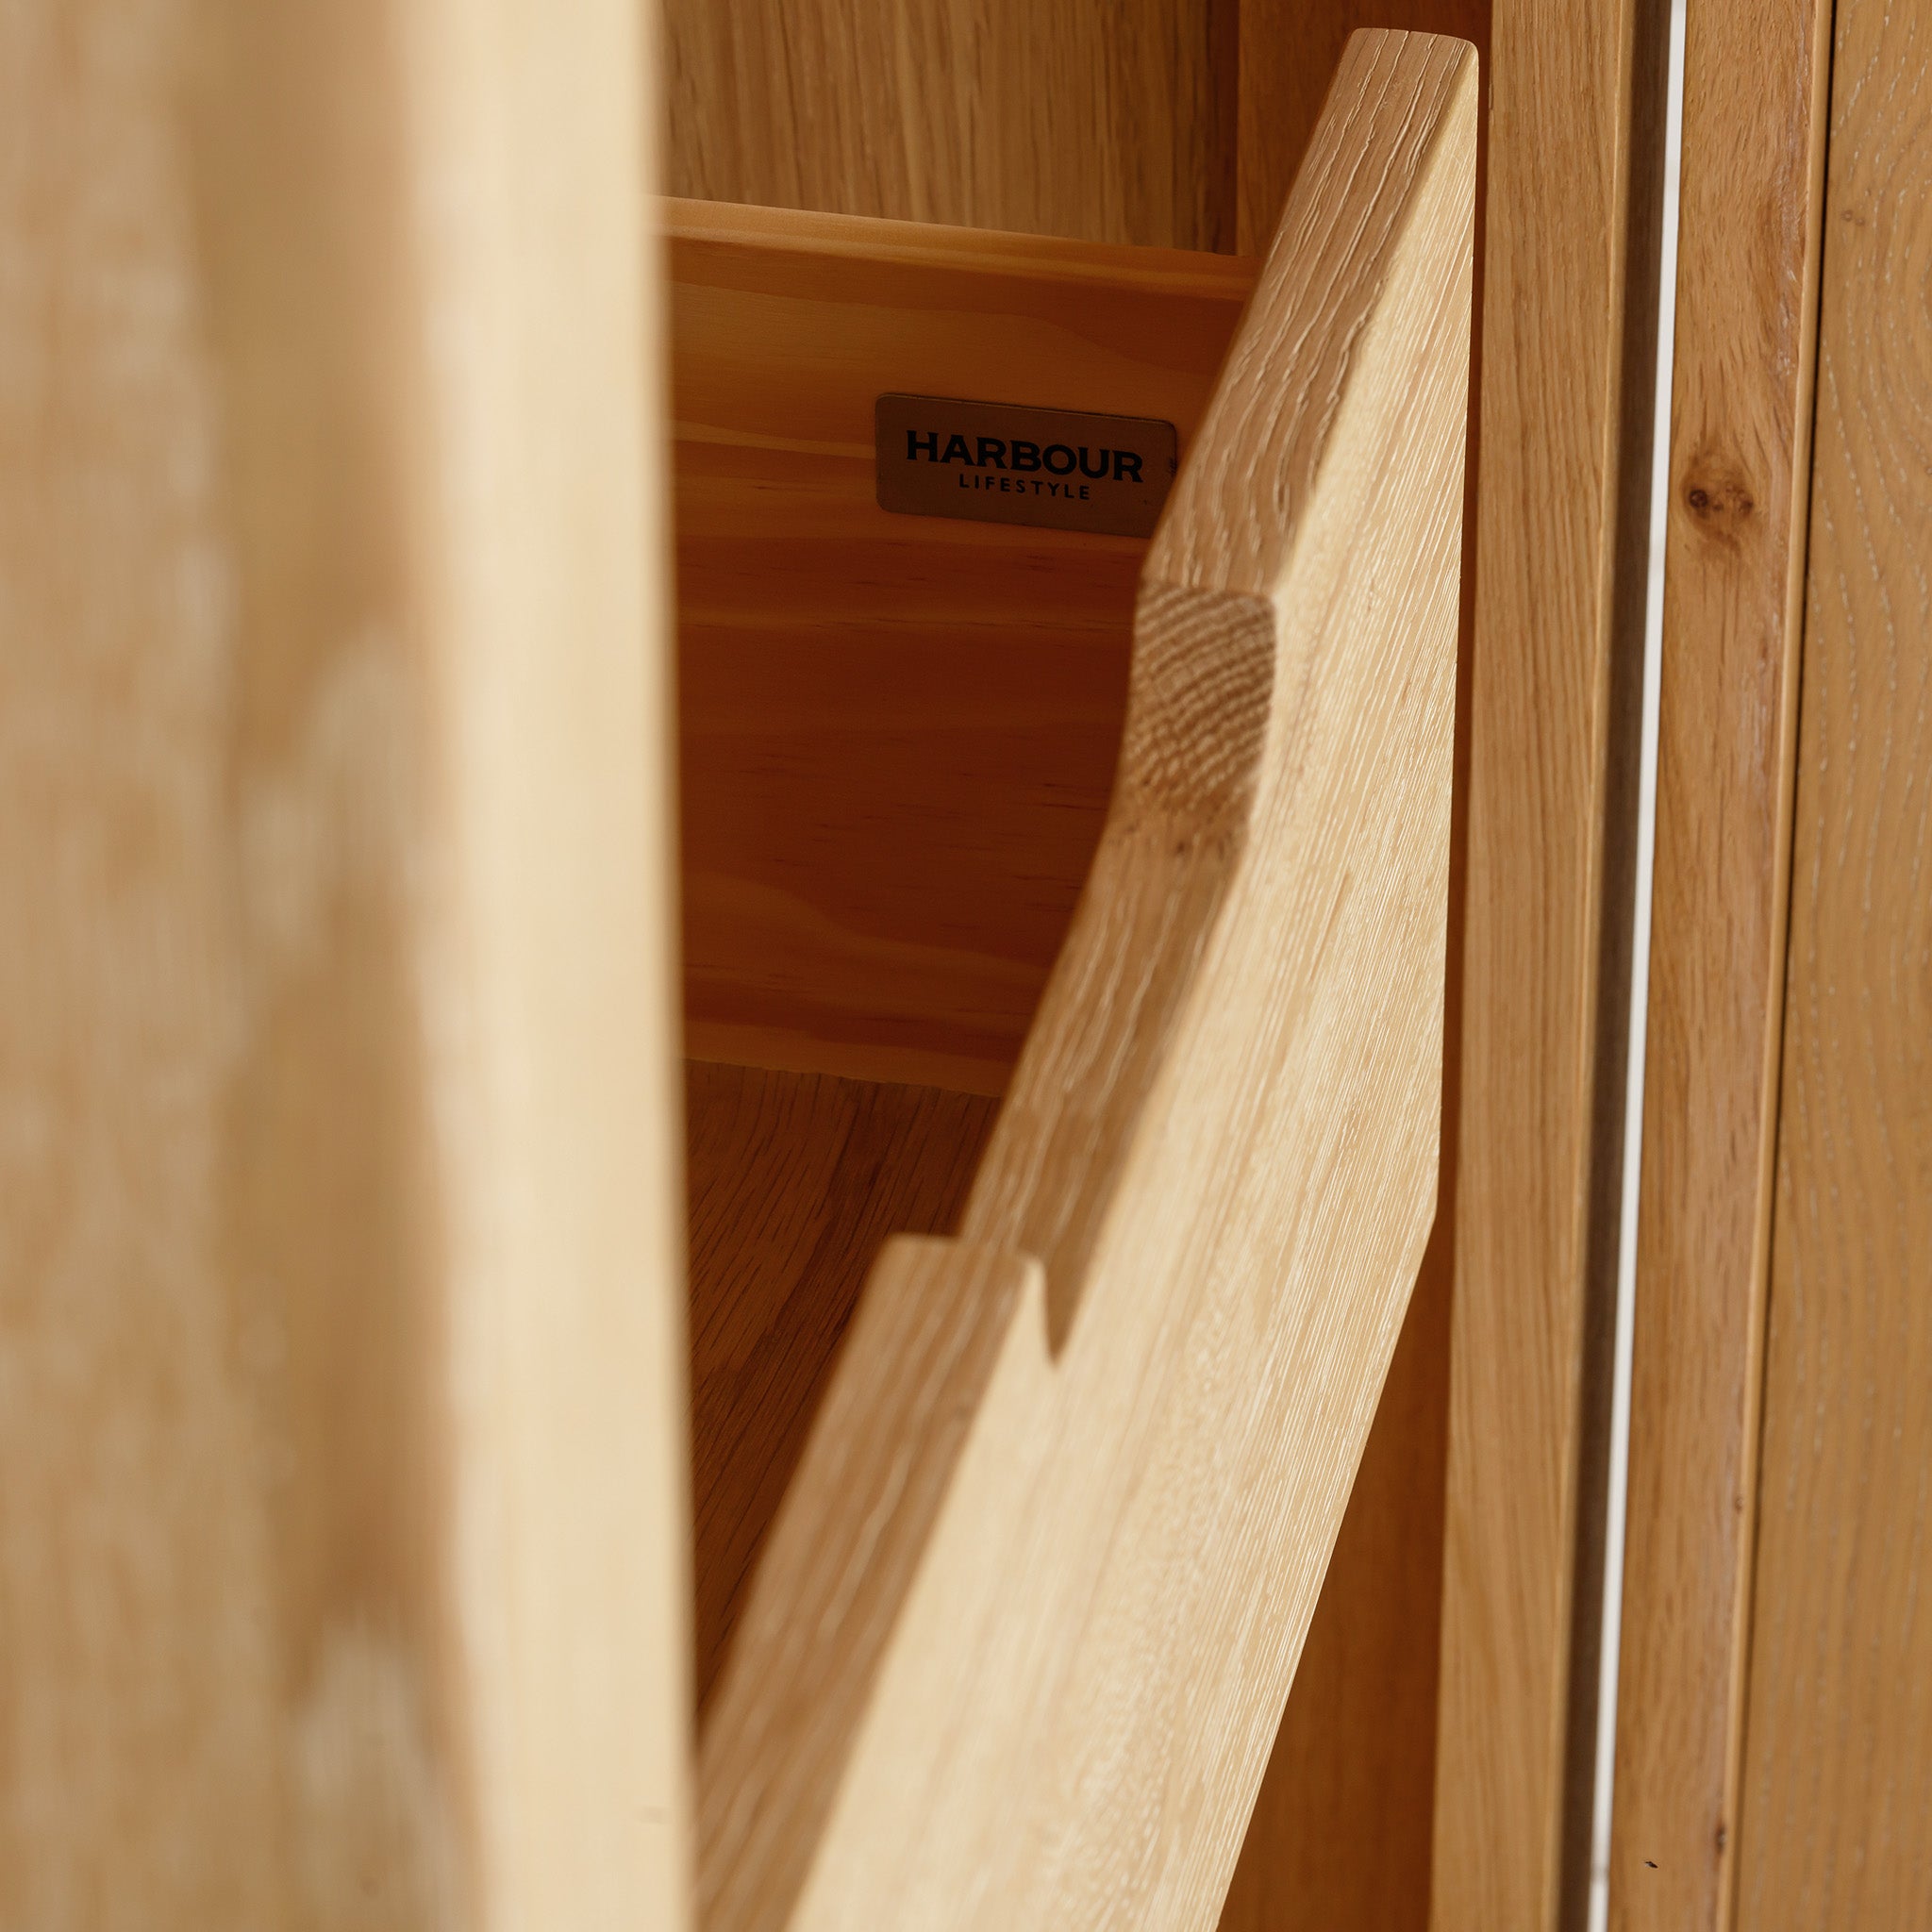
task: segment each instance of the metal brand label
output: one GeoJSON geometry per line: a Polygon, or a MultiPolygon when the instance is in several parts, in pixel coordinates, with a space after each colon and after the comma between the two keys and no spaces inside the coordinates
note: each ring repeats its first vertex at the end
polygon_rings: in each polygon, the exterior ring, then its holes
{"type": "Polygon", "coordinates": [[[1176,472],[1177,440],[1174,425],[1164,421],[888,392],[875,402],[876,497],[881,509],[899,513],[970,519],[1134,536],[1151,535],[1176,472]]]}

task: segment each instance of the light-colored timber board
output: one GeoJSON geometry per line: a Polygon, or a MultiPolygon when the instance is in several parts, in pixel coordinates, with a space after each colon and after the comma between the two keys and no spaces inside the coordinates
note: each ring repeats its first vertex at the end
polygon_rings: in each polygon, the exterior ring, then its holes
{"type": "Polygon", "coordinates": [[[228,1927],[685,1924],[689,1703],[671,916],[662,486],[651,443],[658,322],[645,255],[649,68],[637,8],[376,3],[308,9],[23,0],[0,25],[0,1924],[59,1932],[194,1932],[228,1927]]]}
{"type": "MultiPolygon", "coordinates": [[[[1457,807],[1452,824],[1442,1174],[1437,1220],[1224,1910],[1223,1932],[1271,1932],[1279,1925],[1373,1924],[1391,1932],[1424,1932],[1430,1908],[1454,1220],[1467,782],[1467,677],[1473,624],[1481,355],[1479,341],[1471,371],[1471,428],[1458,680],[1457,807]]],[[[1411,0],[1371,7],[1358,0],[1241,0],[1237,245],[1245,251],[1264,246],[1299,167],[1349,32],[1369,25],[1454,34],[1474,43],[1487,65],[1490,0],[1411,0]]],[[[1487,134],[1479,129],[1474,315],[1479,337],[1483,299],[1483,150],[1487,134]]]]}
{"type": "Polygon", "coordinates": [[[1735,1924],[1751,1932],[1836,1932],[1932,1924],[1932,28],[1922,8],[1840,0],[1836,9],[1788,965],[1735,1924]]]}
{"type": "Polygon", "coordinates": [[[1437,1932],[1545,1932],[1579,1924],[1587,1894],[1612,1308],[1623,1107],[1667,21],[1663,0],[1498,0],[1491,12],[1475,620],[1469,694],[1471,741],[1449,1463],[1431,1924],[1437,1932]]]}
{"type": "Polygon", "coordinates": [[[1254,277],[1254,264],[1228,258],[772,210],[669,203],[678,573],[686,1016],[690,1051],[702,1058],[996,1093],[1003,1091],[1091,860],[1120,745],[1140,540],[886,513],[874,501],[874,400],[884,391],[949,395],[1168,419],[1188,446],[1254,277]]]}
{"type": "MultiPolygon", "coordinates": [[[[1441,1239],[1432,1244],[1292,1693],[1230,1903],[1231,1924],[1241,1911],[1421,1926],[1425,1921],[1434,1778],[1425,1740],[1433,1734],[1439,1607],[1441,1419],[1448,1374],[1446,1340],[1430,1324],[1446,1323],[1449,1291],[1446,1186],[1441,1239]]],[[[1266,245],[1352,27],[1365,23],[1355,4],[1288,8],[1279,0],[1243,0],[1240,30],[1242,242],[1250,251],[1266,245]]],[[[716,1056],[742,1061],[835,1065],[846,1072],[1000,1088],[1006,1070],[995,1063],[846,1040],[827,1050],[785,1030],[709,1023],[692,1008],[700,1044],[716,1056]]],[[[856,148],[817,118],[795,131],[821,206],[849,213],[878,207],[856,148]]],[[[1374,23],[1449,31],[1486,44],[1489,7],[1467,0],[1425,0],[1380,12],[1374,23]]],[[[1080,861],[1097,837],[1105,782],[1091,782],[1077,802],[1061,787],[1053,810],[1087,819],[1085,836],[1054,875],[1060,929],[1071,913],[1080,861]]],[[[1090,202],[1058,202],[1050,225],[1063,236],[1108,233],[1110,184],[1091,184],[1085,175],[1054,182],[1055,193],[1087,192],[1090,202]]],[[[1027,251],[1058,275],[1119,273],[1119,259],[1000,234],[991,243],[1000,263],[1027,251]]],[[[905,258],[955,262],[980,245],[971,234],[897,225],[892,248],[905,258]]],[[[729,124],[675,99],[674,141],[688,171],[695,151],[736,137],[729,124]]],[[[1053,751],[1017,703],[992,762],[1000,770],[1053,751]]],[[[784,245],[837,255],[874,230],[787,226],[784,245]]],[[[1011,206],[983,178],[952,216],[984,227],[1011,218],[1011,206]]],[[[765,209],[681,210],[714,232],[730,224],[750,242],[766,232],[765,209]]],[[[1105,749],[1087,753],[1087,769],[1099,772],[1117,740],[1122,682],[1087,728],[1105,749]]],[[[977,119],[993,142],[1024,126],[1007,118],[1005,97],[978,101],[977,119]]],[[[911,168],[932,170],[950,133],[927,119],[911,168]]],[[[1123,238],[1141,244],[1174,238],[1144,222],[1123,238]]],[[[1018,15],[988,21],[987,33],[1031,32],[1018,15]]],[[[1049,958],[1058,932],[1044,919],[1035,956],[1049,958]]],[[[737,176],[733,186],[755,198],[785,198],[737,176]]],[[[1451,909],[1451,958],[1460,951],[1459,900],[1451,909]]],[[[687,741],[686,787],[706,748],[687,741]]],[[[687,171],[677,178],[689,192],[700,178],[687,171]]],[[[1124,665],[1124,599],[1119,633],[1124,665]]]]}
{"type": "Polygon", "coordinates": [[[1660,695],[1657,828],[1636,1291],[1634,1370],[1609,1895],[1612,1924],[1624,1932],[1729,1932],[1738,1840],[1738,1778],[1770,1225],[1815,340],[1819,213],[1830,8],[1817,0],[1751,0],[1688,14],[1660,695]]]}
{"type": "MultiPolygon", "coordinates": [[[[1374,1925],[1381,1932],[1423,1932],[1429,1921],[1439,1677],[1442,1521],[1455,1211],[1469,722],[1467,681],[1473,635],[1481,348],[1473,361],[1458,704],[1457,803],[1452,829],[1442,1176],[1438,1219],[1226,1902],[1223,1932],[1275,1932],[1276,1927],[1374,1925]]],[[[1491,7],[1485,0],[1240,0],[1238,248],[1265,247],[1302,158],[1350,31],[1371,25],[1454,34],[1475,44],[1487,68],[1491,7]]],[[[1483,134],[1479,134],[1474,318],[1479,336],[1483,314],[1483,134]]]]}
{"type": "Polygon", "coordinates": [[[1146,568],[1121,780],[1094,870],[954,1242],[890,1245],[874,1276],[757,1580],[705,1730],[700,1881],[712,1924],[1211,1924],[1220,1908],[1434,1211],[1475,114],[1474,63],[1465,46],[1411,36],[1357,37],[1224,385],[1146,568]]]}

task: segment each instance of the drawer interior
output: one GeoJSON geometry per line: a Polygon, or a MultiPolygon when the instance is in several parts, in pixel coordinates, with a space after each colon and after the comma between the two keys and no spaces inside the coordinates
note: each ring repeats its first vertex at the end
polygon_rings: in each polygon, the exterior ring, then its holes
{"type": "MultiPolygon", "coordinates": [[[[1165,418],[1185,448],[1216,380],[1256,269],[1243,258],[701,202],[666,204],[673,358],[697,1689],[701,1727],[767,1532],[786,1493],[871,1264],[887,1235],[953,1230],[1100,835],[1124,722],[1135,590],[1144,539],[884,512],[874,500],[874,401],[891,392],[1165,418]]],[[[1448,1269],[1440,1229],[1410,1308],[1224,1922],[1409,1923],[1427,1895],[1445,1424],[1448,1269]]]]}
{"type": "Polygon", "coordinates": [[[1141,538],[887,512],[874,500],[874,408],[879,393],[932,395],[1166,418],[1185,438],[1205,407],[1254,273],[1245,259],[699,203],[670,204],[696,1580],[696,1674],[702,1707],[868,1269],[887,1234],[951,1231],[1099,839],[1121,736],[1141,538]]]}

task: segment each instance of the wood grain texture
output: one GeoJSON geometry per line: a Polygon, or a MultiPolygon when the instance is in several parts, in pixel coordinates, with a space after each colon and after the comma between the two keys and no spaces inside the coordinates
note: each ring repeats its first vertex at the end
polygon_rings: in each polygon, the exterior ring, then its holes
{"type": "Polygon", "coordinates": [[[1587,1896],[1611,1339],[1621,1162],[1667,32],[1662,0],[1547,7],[1500,0],[1491,15],[1477,535],[1449,1458],[1431,1924],[1440,1932],[1580,1925],[1587,1896]]]}
{"type": "Polygon", "coordinates": [[[778,1521],[705,1732],[701,1754],[700,1889],[708,1925],[1208,1924],[1220,1908],[1434,1211],[1476,85],[1472,50],[1422,36],[1363,35],[1355,42],[1261,284],[1143,574],[1122,773],[1094,869],[969,1202],[958,1245],[889,1257],[778,1521]],[[891,1387],[914,1306],[949,1326],[924,1423],[947,1440],[870,1427],[841,1391],[891,1387]]]}
{"type": "Polygon", "coordinates": [[[1830,8],[1814,0],[1763,0],[1688,15],[1671,460],[1661,658],[1657,797],[1610,1900],[1613,1924],[1659,1932],[1723,1932],[1731,1917],[1775,1115],[1815,341],[1819,216],[1830,8]]]}
{"type": "MultiPolygon", "coordinates": [[[[1224,1908],[1222,1932],[1273,1932],[1283,1925],[1373,1925],[1384,1932],[1423,1932],[1428,1923],[1434,1812],[1450,1301],[1453,1287],[1456,1150],[1467,832],[1469,671],[1473,641],[1481,348],[1472,363],[1458,681],[1457,808],[1452,820],[1442,1188],[1432,1237],[1224,1908]]],[[[1474,42],[1487,66],[1490,0],[1382,0],[1373,8],[1349,0],[1242,0],[1239,36],[1239,161],[1237,245],[1244,251],[1266,246],[1299,166],[1350,31],[1369,25],[1452,34],[1474,42]]],[[[1483,325],[1483,192],[1485,134],[1479,121],[1474,322],[1479,343],[1483,325]]]]}
{"type": "Polygon", "coordinates": [[[1198,255],[1057,242],[908,224],[671,204],[687,1027],[693,1053],[704,1058],[996,1093],[1004,1090],[1092,858],[1121,741],[1136,576],[1146,544],[1125,538],[887,514],[874,501],[873,402],[884,391],[949,395],[1165,418],[1191,440],[1254,279],[1255,264],[1198,255]]]}
{"type": "Polygon", "coordinates": [[[889,1234],[951,1234],[992,1124],[995,1102],[979,1095],[693,1062],[686,1067],[697,1681],[700,1712],[709,1697],[770,1523],[791,1481],[867,1274],[889,1234]]]}
{"type": "Polygon", "coordinates": [[[1932,34],[1923,9],[1842,0],[1836,12],[1783,1061],[1736,1923],[1768,1932],[1924,1924],[1932,1919],[1932,1625],[1925,1609],[1932,1519],[1932,321],[1925,301],[1932,252],[1932,34]]]}
{"type": "Polygon", "coordinates": [[[1391,28],[1448,35],[1466,40],[1487,55],[1491,0],[1239,0],[1237,111],[1238,184],[1234,246],[1241,253],[1258,253],[1268,245],[1310,141],[1348,39],[1358,28],[1391,28]]]}
{"type": "MultiPolygon", "coordinates": [[[[675,203],[670,208],[677,407],[687,1012],[692,1041],[719,1056],[1003,1091],[1098,842],[1124,710],[1137,542],[884,517],[869,485],[874,371],[904,389],[1084,397],[1091,407],[1172,414],[1190,436],[1253,279],[1254,264],[888,223],[675,203]]],[[[1427,1912],[1449,1248],[1433,1241],[1304,1655],[1229,1912],[1352,1914],[1389,1925],[1427,1912]]],[[[692,1113],[699,1693],[707,1700],[754,1553],[789,1474],[871,1249],[842,1250],[829,1318],[807,1320],[821,1277],[806,1254],[764,1250],[747,1307],[797,1308],[801,1406],[734,1404],[704,1362],[705,1309],[741,1292],[731,1265],[733,1216],[699,1210],[741,1157],[692,1113]],[[742,1430],[785,1447],[741,1488],[718,1449],[742,1430]]],[[[840,1108],[807,1108],[808,1082],[778,1079],[758,1109],[774,1160],[790,1139],[845,1133],[840,1108]]],[[[800,1152],[779,1191],[814,1209],[824,1155],[800,1152]]],[[[901,1203],[878,1228],[942,1232],[901,1203]]]]}
{"type": "Polygon", "coordinates": [[[1234,42],[1238,0],[1066,0],[1024,7],[985,0],[668,0],[665,11],[670,78],[670,184],[677,195],[1172,248],[1227,249],[1234,245],[1234,42]]]}
{"type": "Polygon", "coordinates": [[[645,59],[635,9],[375,0],[327,8],[22,1],[0,11],[0,1923],[42,1931],[626,1925],[684,1924],[688,1650],[669,902],[660,486],[648,457],[657,317],[645,275],[645,59]]]}

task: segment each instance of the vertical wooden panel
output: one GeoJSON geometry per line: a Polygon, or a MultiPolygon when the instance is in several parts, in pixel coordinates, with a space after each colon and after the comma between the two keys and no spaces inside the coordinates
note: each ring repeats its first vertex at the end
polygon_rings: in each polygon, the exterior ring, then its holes
{"type": "Polygon", "coordinates": [[[1610,1907],[1617,1926],[1668,1932],[1721,1932],[1730,1919],[1771,1193],[1812,388],[1820,175],[1830,8],[1817,0],[1753,0],[1745,6],[1692,8],[1688,15],[1671,465],[1661,666],[1657,807],[1610,1907]]]}
{"type": "Polygon", "coordinates": [[[1234,239],[1234,0],[1063,0],[1017,6],[1006,0],[666,0],[673,194],[1174,247],[1228,249],[1234,239]]]}
{"type": "Polygon", "coordinates": [[[233,975],[222,927],[229,885],[223,796],[229,658],[211,477],[216,422],[194,291],[187,164],[169,100],[188,35],[181,8],[63,7],[53,1],[0,12],[0,113],[8,127],[0,285],[0,1918],[72,1930],[287,1923],[288,1874],[277,1772],[285,1759],[276,1658],[262,1595],[265,1498],[257,1493],[212,1186],[226,1139],[222,1074],[233,975]]]}
{"type": "Polygon", "coordinates": [[[1666,16],[1661,0],[1550,6],[1499,0],[1491,21],[1475,628],[1470,688],[1471,745],[1449,1457],[1432,1918],[1437,1932],[1532,1931],[1579,1922],[1586,1896],[1611,1300],[1619,1188],[1639,687],[1653,379],[1666,16]]]}
{"type": "Polygon", "coordinates": [[[0,286],[0,1920],[35,1928],[611,1927],[681,1921],[686,1606],[658,483],[645,457],[656,320],[643,254],[644,55],[635,9],[609,0],[562,20],[515,0],[381,0],[267,9],[219,0],[20,2],[0,14],[6,269],[0,286]]]}
{"type": "Polygon", "coordinates": [[[1932,1922],[1932,35],[1923,8],[1845,0],[1837,8],[1783,1060],[1737,1922],[1758,1932],[1916,1925],[1932,1922]]]}

